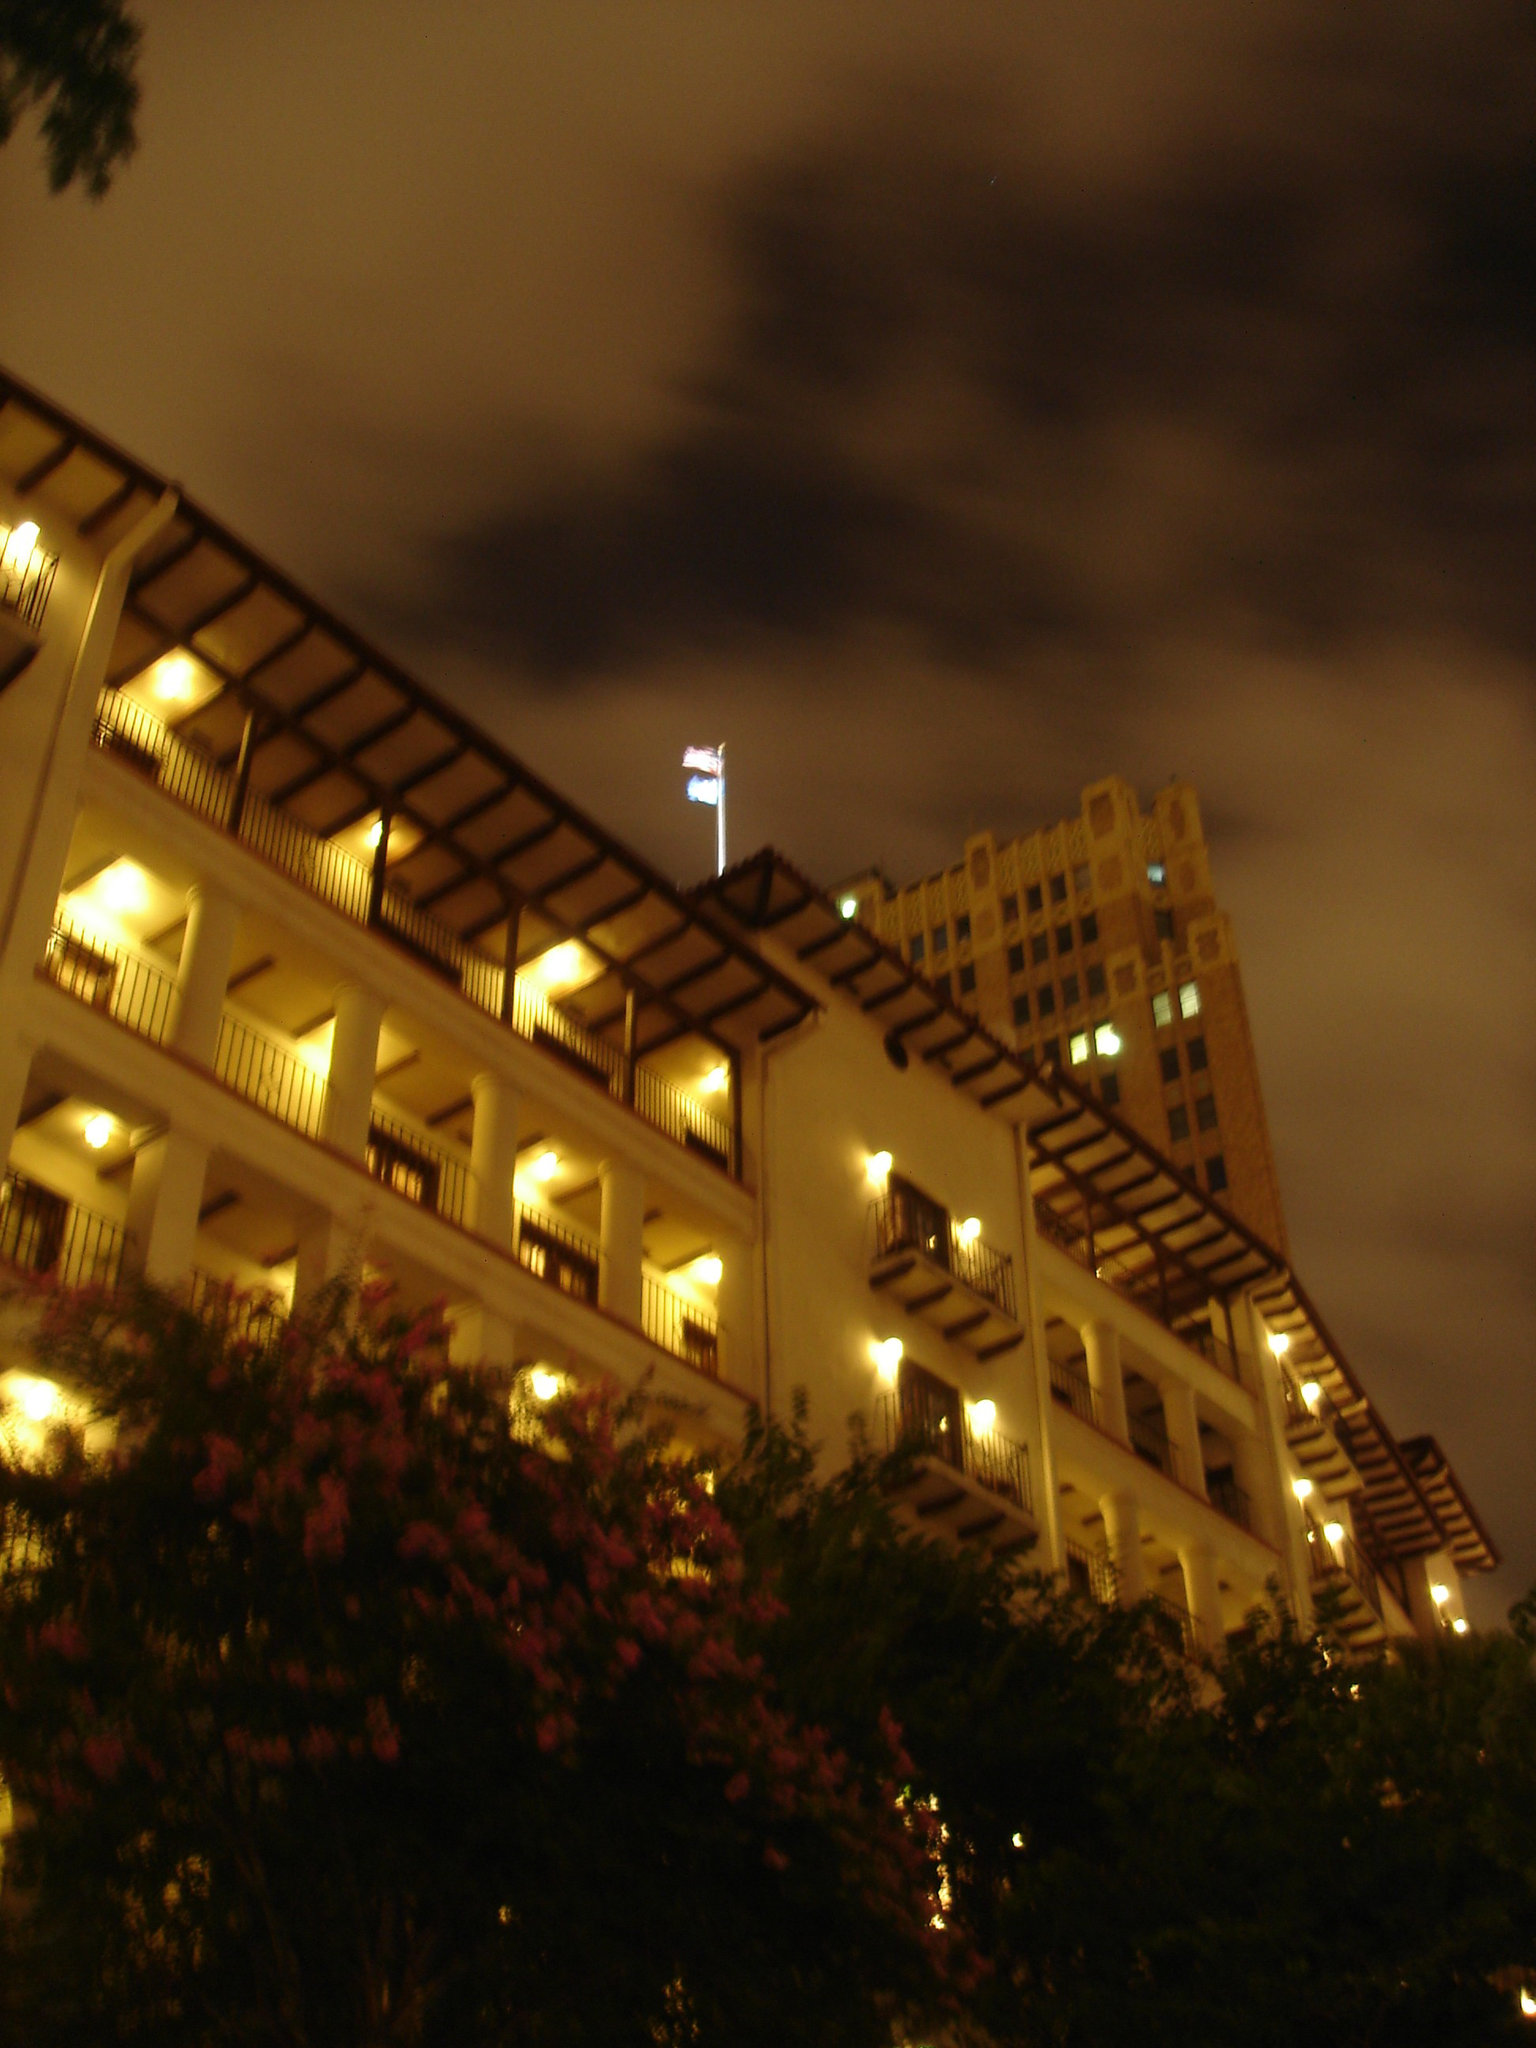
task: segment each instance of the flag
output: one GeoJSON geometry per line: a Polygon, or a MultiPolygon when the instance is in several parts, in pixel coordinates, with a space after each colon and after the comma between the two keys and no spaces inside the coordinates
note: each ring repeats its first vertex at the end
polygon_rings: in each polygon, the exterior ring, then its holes
{"type": "Polygon", "coordinates": [[[685,768],[700,770],[710,776],[718,777],[722,769],[722,760],[720,750],[700,747],[688,747],[683,754],[682,764],[685,768]]]}
{"type": "Polygon", "coordinates": [[[686,793],[688,800],[713,806],[718,805],[719,791],[719,782],[715,777],[691,776],[687,784],[686,793]]]}

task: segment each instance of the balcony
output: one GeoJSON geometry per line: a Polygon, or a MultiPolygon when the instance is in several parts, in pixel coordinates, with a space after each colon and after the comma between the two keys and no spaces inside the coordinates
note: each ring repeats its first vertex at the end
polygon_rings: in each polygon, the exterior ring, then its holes
{"type": "Polygon", "coordinates": [[[25,523],[12,527],[0,527],[0,689],[25,670],[40,643],[41,626],[57,567],[57,556],[38,547],[36,525],[25,523]]]}
{"type": "MultiPolygon", "coordinates": [[[[60,920],[54,927],[38,974],[81,1003],[158,1046],[166,1041],[175,1014],[176,986],[172,978],[136,955],[60,920]]],[[[325,1078],[303,1058],[228,1009],[222,1013],[212,1072],[231,1091],[308,1140],[322,1142],[328,1089],[325,1078]]],[[[37,1272],[56,1272],[69,1284],[117,1278],[122,1237],[115,1227],[12,1175],[21,1192],[0,1217],[0,1255],[37,1272]]],[[[430,1211],[454,1228],[467,1230],[469,1171],[466,1161],[374,1100],[363,1163],[371,1178],[405,1202],[430,1211]]],[[[551,1213],[517,1200],[508,1251],[526,1271],[576,1299],[598,1305],[599,1244],[551,1213]]],[[[658,1348],[710,1377],[719,1377],[718,1328],[713,1311],[646,1274],[642,1283],[641,1330],[658,1348]]]]}
{"type": "Polygon", "coordinates": [[[1068,1589],[1090,1599],[1100,1606],[1113,1607],[1117,1602],[1117,1583],[1114,1567],[1105,1549],[1091,1549],[1066,1538],[1063,1545],[1068,1589]]]}
{"type": "Polygon", "coordinates": [[[924,1524],[940,1528],[961,1542],[984,1542],[997,1554],[1032,1545],[1037,1536],[1026,1447],[997,1431],[977,1432],[966,1417],[958,1391],[925,1373],[904,1367],[902,1385],[881,1399],[886,1451],[905,1450],[913,1455],[912,1475],[903,1488],[904,1506],[924,1524]]]}
{"type": "Polygon", "coordinates": [[[497,1019],[690,1152],[731,1175],[739,1173],[733,1126],[641,1061],[631,1060],[519,974],[508,980],[506,970],[390,885],[377,886],[372,870],[329,840],[320,838],[241,785],[238,775],[225,773],[131,699],[110,688],[99,699],[94,734],[95,746],[150,780],[172,800],[237,840],[241,845],[350,922],[372,929],[484,1014],[497,1019]]]}
{"type": "Polygon", "coordinates": [[[1229,1520],[1250,1533],[1256,1532],[1252,1502],[1249,1495],[1229,1474],[1208,1472],[1206,1476],[1207,1494],[1211,1505],[1229,1520]]]}
{"type": "Polygon", "coordinates": [[[1349,1453],[1346,1425],[1333,1403],[1317,1382],[1306,1382],[1307,1393],[1287,1369],[1282,1368],[1281,1377],[1287,1443],[1302,1469],[1327,1500],[1341,1500],[1360,1490],[1364,1482],[1349,1453]]]}
{"type": "Polygon", "coordinates": [[[1349,1646],[1368,1647],[1384,1641],[1387,1634],[1376,1570],[1346,1533],[1333,1541],[1311,1516],[1307,1517],[1307,1536],[1310,1574],[1314,1592],[1331,1594],[1334,1607],[1333,1626],[1349,1646]]]}
{"type": "Polygon", "coordinates": [[[894,1178],[886,1192],[872,1203],[873,1241],[870,1285],[889,1294],[948,1340],[959,1343],[982,1361],[1001,1355],[1021,1343],[1025,1332],[1015,1313],[1012,1259],[954,1222],[943,1208],[894,1178]]]}
{"type": "Polygon", "coordinates": [[[1190,1612],[1161,1593],[1153,1592],[1145,1596],[1154,1631],[1170,1651],[1188,1661],[1200,1661],[1204,1647],[1199,1626],[1190,1612]]]}
{"type": "Polygon", "coordinates": [[[1094,1428],[1103,1431],[1104,1427],[1097,1395],[1086,1374],[1075,1361],[1052,1360],[1050,1366],[1050,1387],[1052,1398],[1094,1428]]]}
{"type": "Polygon", "coordinates": [[[1127,1415],[1128,1430],[1132,1451],[1144,1462],[1150,1465],[1178,1484],[1184,1484],[1180,1451],[1170,1438],[1161,1415],[1158,1411],[1132,1412],[1127,1415]]]}

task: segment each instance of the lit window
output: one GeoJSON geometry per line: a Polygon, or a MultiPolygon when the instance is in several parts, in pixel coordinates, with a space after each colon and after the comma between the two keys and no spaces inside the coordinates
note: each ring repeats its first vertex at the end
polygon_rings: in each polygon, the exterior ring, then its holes
{"type": "Polygon", "coordinates": [[[1165,1083],[1177,1083],[1180,1078],[1180,1060],[1177,1046],[1171,1046],[1161,1050],[1159,1054],[1160,1069],[1162,1078],[1165,1083]]]}
{"type": "Polygon", "coordinates": [[[1117,1055],[1122,1048],[1122,1042],[1113,1022],[1100,1022],[1094,1026],[1094,1038],[1095,1050],[1099,1057],[1111,1058],[1117,1055]]]}
{"type": "Polygon", "coordinates": [[[850,896],[845,896],[840,902],[838,907],[841,916],[846,922],[855,918],[858,908],[857,898],[850,896]]]}
{"type": "Polygon", "coordinates": [[[1074,944],[1073,928],[1069,922],[1056,928],[1056,949],[1059,954],[1064,954],[1070,951],[1074,944]]]}
{"type": "Polygon", "coordinates": [[[1105,969],[1099,964],[1090,964],[1087,970],[1086,984],[1090,998],[1103,998],[1107,992],[1105,969]]]}
{"type": "Polygon", "coordinates": [[[1147,870],[1148,881],[1155,887],[1161,887],[1165,885],[1166,879],[1166,872],[1165,865],[1161,862],[1148,863],[1147,870]]]}
{"type": "Polygon", "coordinates": [[[1040,912],[1043,907],[1043,899],[1041,886],[1037,884],[1028,886],[1026,890],[1026,907],[1031,914],[1040,912]]]}
{"type": "Polygon", "coordinates": [[[1223,1156],[1215,1153],[1206,1162],[1206,1177],[1208,1189],[1215,1194],[1224,1191],[1228,1185],[1228,1178],[1223,1156]]]}
{"type": "Polygon", "coordinates": [[[1066,974],[1062,981],[1062,998],[1064,1006],[1068,1008],[1074,1007],[1080,1002],[1079,978],[1074,974],[1066,974]]]}
{"type": "Polygon", "coordinates": [[[1175,1142],[1182,1142],[1190,1137],[1190,1125],[1187,1110],[1183,1105],[1172,1105],[1168,1111],[1168,1117],[1170,1136],[1175,1142]]]}
{"type": "Polygon", "coordinates": [[[1160,1028],[1171,1024],[1173,1018],[1172,995],[1166,991],[1159,991],[1152,995],[1152,1008],[1155,1026],[1160,1028]]]}
{"type": "Polygon", "coordinates": [[[1021,993],[1013,999],[1012,1013],[1014,1024],[1028,1024],[1030,1016],[1030,1001],[1027,993],[1021,993]]]}
{"type": "Polygon", "coordinates": [[[1021,942],[1009,946],[1007,957],[1008,970],[1012,975],[1023,971],[1025,964],[1025,949],[1021,942]]]}
{"type": "Polygon", "coordinates": [[[971,965],[967,964],[961,966],[958,974],[960,994],[968,994],[974,992],[975,986],[975,968],[971,965]]]}
{"type": "Polygon", "coordinates": [[[1054,1014],[1056,1007],[1056,995],[1053,987],[1046,985],[1037,992],[1036,1006],[1038,1015],[1042,1018],[1054,1014]]]}
{"type": "Polygon", "coordinates": [[[1043,964],[1049,959],[1049,939],[1046,933],[1035,934],[1031,941],[1031,959],[1034,964],[1043,964]]]}
{"type": "Polygon", "coordinates": [[[1098,936],[1098,930],[1096,913],[1087,913],[1080,921],[1080,935],[1081,943],[1086,946],[1097,942],[1098,936]]]}
{"type": "Polygon", "coordinates": [[[922,963],[925,953],[925,936],[919,933],[912,936],[910,943],[910,960],[915,965],[922,963]]]}
{"type": "Polygon", "coordinates": [[[1208,1095],[1198,1099],[1196,1103],[1196,1124],[1201,1131],[1209,1131],[1216,1128],[1218,1119],[1216,1107],[1213,1096],[1208,1095]]]}
{"type": "Polygon", "coordinates": [[[970,919],[968,914],[957,915],[955,926],[957,943],[964,942],[970,938],[970,919]]]}
{"type": "Polygon", "coordinates": [[[1120,1083],[1117,1075],[1111,1070],[1104,1072],[1100,1078],[1100,1092],[1103,1102],[1110,1107],[1117,1106],[1120,1100],[1120,1083]]]}
{"type": "Polygon", "coordinates": [[[1087,1061],[1089,1054],[1089,1034],[1085,1031],[1072,1034],[1069,1040],[1069,1056],[1072,1064],[1077,1065],[1087,1061]]]}
{"type": "Polygon", "coordinates": [[[1200,993],[1197,982],[1189,981],[1179,985],[1178,990],[1179,1009],[1181,1017],[1187,1019],[1199,1014],[1201,1007],[1200,993]]]}

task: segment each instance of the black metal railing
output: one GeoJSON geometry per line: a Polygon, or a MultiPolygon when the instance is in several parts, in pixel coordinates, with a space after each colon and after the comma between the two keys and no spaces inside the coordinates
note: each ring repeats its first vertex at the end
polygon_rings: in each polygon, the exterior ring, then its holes
{"type": "Polygon", "coordinates": [[[599,1269],[599,1248],[596,1242],[576,1232],[549,1213],[515,1201],[513,1223],[513,1253],[521,1264],[538,1279],[577,1299],[593,1305],[598,1301],[599,1269]]]}
{"type": "Polygon", "coordinates": [[[11,1168],[0,1182],[0,1258],[30,1274],[53,1277],[66,1286],[115,1285],[120,1276],[126,1235],[120,1227],[11,1168]]]}
{"type": "Polygon", "coordinates": [[[57,568],[58,557],[33,544],[30,548],[21,546],[16,539],[20,528],[0,526],[0,609],[12,613],[33,630],[40,629],[57,568]]]}
{"type": "Polygon", "coordinates": [[[1104,1427],[1097,1395],[1085,1371],[1074,1361],[1060,1361],[1052,1359],[1050,1366],[1050,1383],[1052,1396],[1058,1403],[1067,1407],[1082,1420],[1099,1429],[1104,1427]]]}
{"type": "Polygon", "coordinates": [[[1241,1382],[1239,1362],[1231,1346],[1204,1322],[1179,1327],[1176,1332],[1183,1342],[1232,1380],[1241,1382]]]}
{"type": "Polygon", "coordinates": [[[220,1080],[267,1113],[309,1137],[319,1138],[323,1126],[327,1086],[325,1078],[304,1060],[225,1011],[221,1018],[213,1068],[220,1080]]]}
{"type": "Polygon", "coordinates": [[[646,1274],[642,1288],[642,1329],[654,1344],[712,1379],[719,1376],[718,1321],[716,1315],[646,1274]]]}
{"type": "Polygon", "coordinates": [[[1139,1414],[1132,1412],[1127,1415],[1128,1432],[1131,1446],[1136,1455],[1176,1481],[1181,1478],[1179,1450],[1170,1438],[1161,1417],[1153,1414],[1139,1414]]]}
{"type": "Polygon", "coordinates": [[[259,1347],[274,1342],[289,1321],[288,1312],[276,1294],[245,1289],[230,1281],[222,1279],[195,1267],[189,1274],[186,1290],[188,1304],[196,1314],[228,1338],[245,1338],[259,1347]]]}
{"type": "Polygon", "coordinates": [[[1115,1606],[1117,1599],[1117,1582],[1113,1564],[1104,1549],[1092,1550],[1067,1538],[1064,1543],[1065,1572],[1069,1588],[1090,1598],[1101,1606],[1115,1606]]]}
{"type": "Polygon", "coordinates": [[[511,1000],[504,1003],[506,970],[388,884],[375,903],[371,867],[298,824],[264,799],[241,789],[239,781],[124,694],[108,688],[97,702],[95,745],[154,780],[164,793],[240,842],[350,921],[383,933],[482,1012],[501,1019],[524,1038],[559,1058],[682,1146],[730,1173],[738,1173],[733,1124],[637,1061],[631,1079],[624,1053],[593,1033],[523,976],[514,976],[511,1000]]]}
{"type": "Polygon", "coordinates": [[[51,930],[41,971],[63,991],[157,1044],[165,1042],[175,1014],[176,979],[126,949],[59,917],[51,930]]]}
{"type": "Polygon", "coordinates": [[[1181,1655],[1190,1660],[1198,1658],[1201,1649],[1200,1632],[1194,1616],[1166,1596],[1153,1591],[1145,1596],[1149,1606],[1154,1627],[1160,1636],[1181,1655]]]}
{"type": "Polygon", "coordinates": [[[1316,1582],[1335,1580],[1340,1573],[1348,1579],[1379,1618],[1383,1615],[1378,1576],[1373,1566],[1346,1532],[1331,1542],[1322,1526],[1309,1516],[1307,1533],[1311,1575],[1316,1582]]]}
{"type": "Polygon", "coordinates": [[[465,1165],[420,1133],[379,1108],[376,1103],[371,1110],[365,1163],[370,1174],[383,1185],[420,1207],[429,1209],[458,1226],[464,1225],[469,1175],[465,1165]]]}
{"type": "Polygon", "coordinates": [[[1251,1533],[1254,1528],[1252,1503],[1249,1494],[1232,1478],[1222,1474],[1207,1474],[1207,1494],[1211,1505],[1227,1518],[1251,1533]]]}
{"type": "Polygon", "coordinates": [[[1304,1383],[1315,1387],[1315,1397],[1309,1401],[1302,1392],[1302,1386],[1288,1369],[1281,1369],[1281,1384],[1287,1427],[1314,1428],[1320,1424],[1337,1433],[1342,1421],[1337,1408],[1318,1382],[1310,1381],[1304,1383]]]}
{"type": "Polygon", "coordinates": [[[1015,1315],[1013,1270],[1011,1256],[985,1243],[978,1235],[967,1235],[944,1210],[902,1187],[894,1185],[871,1203],[876,1257],[911,1250],[948,1272],[974,1293],[987,1300],[1012,1319],[1015,1315]]]}
{"type": "Polygon", "coordinates": [[[912,1399],[901,1390],[880,1397],[887,1451],[908,1448],[939,1459],[977,1481],[981,1486],[1029,1514],[1033,1509],[1027,1447],[996,1430],[976,1431],[964,1416],[957,1423],[928,1404],[912,1399]]]}

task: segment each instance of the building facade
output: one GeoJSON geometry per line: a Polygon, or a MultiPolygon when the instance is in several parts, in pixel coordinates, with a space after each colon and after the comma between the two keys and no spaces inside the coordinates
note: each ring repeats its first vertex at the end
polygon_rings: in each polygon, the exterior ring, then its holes
{"type": "MultiPolygon", "coordinates": [[[[1459,1576],[1496,1558],[1434,1440],[1396,1442],[1273,1241],[1232,1214],[1070,1066],[1042,1067],[770,851],[686,895],[177,491],[18,381],[0,376],[0,1146],[0,1259],[72,1283],[140,1272],[197,1300],[226,1285],[257,1290],[277,1318],[341,1271],[388,1277],[407,1306],[446,1301],[460,1354],[541,1399],[570,1379],[650,1386],[685,1444],[731,1445],[752,1403],[783,1413],[801,1388],[829,1464],[850,1436],[918,1445],[905,1510],[935,1533],[1030,1553],[1092,1598],[1161,1601],[1172,1641],[1215,1654],[1276,1587],[1305,1619],[1325,1586],[1359,1643],[1463,1624],[1459,1576]]],[[[17,1350],[0,1358],[0,1400],[40,1427],[69,1390],[40,1387],[17,1350]]]]}
{"type": "Polygon", "coordinates": [[[1074,1073],[1269,1242],[1284,1247],[1284,1221],[1231,922],[1215,901],[1198,800],[1192,786],[1176,782],[1159,791],[1145,814],[1128,783],[1110,777],[1083,790],[1078,816],[1001,843],[989,832],[971,835],[954,866],[899,889],[871,870],[839,889],[838,900],[1005,1042],[1074,1073]]]}

